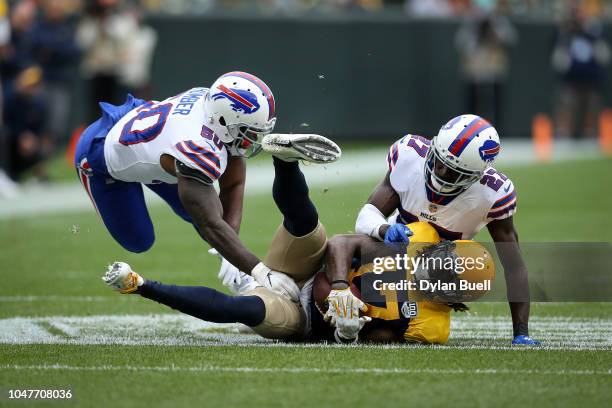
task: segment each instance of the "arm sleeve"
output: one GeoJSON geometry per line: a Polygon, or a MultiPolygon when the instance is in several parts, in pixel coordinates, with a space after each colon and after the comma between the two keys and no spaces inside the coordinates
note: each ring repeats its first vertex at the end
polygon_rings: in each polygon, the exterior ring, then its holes
{"type": "Polygon", "coordinates": [[[499,220],[511,217],[517,212],[517,198],[516,191],[513,184],[510,179],[507,179],[498,191],[495,198],[495,202],[492,205],[487,215],[487,221],[499,220]]]}
{"type": "Polygon", "coordinates": [[[359,213],[356,222],[355,229],[356,233],[367,235],[379,240],[383,240],[384,238],[379,236],[379,230],[380,226],[387,223],[387,221],[383,214],[372,204],[365,204],[359,213]]]}

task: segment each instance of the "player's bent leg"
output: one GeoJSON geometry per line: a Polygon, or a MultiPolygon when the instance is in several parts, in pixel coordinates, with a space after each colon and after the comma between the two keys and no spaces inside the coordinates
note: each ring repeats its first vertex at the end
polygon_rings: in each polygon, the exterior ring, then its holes
{"type": "Polygon", "coordinates": [[[269,248],[270,248],[264,260],[265,265],[274,270],[282,272],[292,277],[300,287],[321,268],[327,245],[327,239],[325,227],[321,223],[317,223],[316,227],[306,235],[302,236],[294,236],[282,223],[278,228],[273,238],[269,248]]]}
{"type": "Polygon", "coordinates": [[[116,262],[110,266],[102,279],[108,286],[121,293],[136,293],[146,298],[153,300],[189,315],[207,321],[219,323],[241,323],[251,326],[255,326],[262,323],[266,314],[264,302],[259,296],[229,296],[210,288],[197,286],[188,286],[166,285],[159,282],[146,280],[132,270],[128,264],[123,262],[116,262]]]}
{"type": "Polygon", "coordinates": [[[258,287],[246,292],[240,296],[229,296],[210,288],[198,286],[186,286],[166,285],[159,282],[146,280],[132,270],[128,264],[123,262],[116,262],[110,266],[102,279],[108,286],[121,293],[135,293],[189,315],[206,321],[218,323],[241,323],[251,327],[255,332],[266,338],[277,339],[301,339],[304,335],[306,320],[305,312],[299,305],[282,296],[263,287],[258,287]]]}
{"type": "Polygon", "coordinates": [[[302,160],[317,163],[330,163],[339,159],[341,155],[341,151],[338,145],[329,139],[319,135],[311,134],[269,134],[263,138],[262,143],[263,150],[284,161],[293,161],[302,160]]]}
{"type": "Polygon", "coordinates": [[[129,183],[111,179],[101,176],[95,175],[86,178],[82,181],[85,188],[111,236],[124,248],[131,252],[138,253],[146,251],[153,245],[155,238],[152,222],[145,202],[141,183],[129,183]]]}
{"type": "Polygon", "coordinates": [[[327,242],[325,228],[319,221],[316,208],[310,199],[308,187],[304,176],[297,162],[287,162],[274,157],[275,178],[273,185],[273,197],[276,204],[283,215],[283,222],[279,227],[271,243],[269,251],[265,258],[264,263],[272,269],[283,272],[290,276],[297,282],[299,286],[318,271],[321,266],[327,242]]]}
{"type": "Polygon", "coordinates": [[[264,302],[259,296],[233,296],[224,294],[214,289],[201,286],[188,286],[166,285],[160,282],[145,280],[144,284],[138,289],[137,293],[144,297],[165,305],[181,312],[206,321],[218,323],[240,323],[250,326],[256,326],[262,322],[266,314],[264,302]]]}
{"type": "Polygon", "coordinates": [[[300,304],[292,301],[281,295],[266,288],[259,287],[245,293],[244,296],[253,296],[262,300],[265,306],[265,318],[257,325],[251,325],[251,328],[258,334],[263,337],[273,339],[298,340],[303,339],[305,333],[306,319],[305,313],[300,304]]]}
{"type": "Polygon", "coordinates": [[[126,249],[132,252],[143,252],[149,249],[154,241],[153,227],[145,203],[141,183],[128,183],[113,179],[109,174],[105,159],[104,150],[106,135],[122,116],[137,106],[142,105],[145,101],[133,98],[130,94],[123,105],[116,107],[106,104],[101,105],[103,112],[102,117],[93,123],[84,131],[80,137],[75,150],[74,162],[79,179],[108,230],[115,240],[126,249]]]}
{"type": "Polygon", "coordinates": [[[275,173],[272,195],[275,202],[278,208],[283,215],[283,223],[286,229],[294,236],[304,236],[312,232],[318,226],[318,214],[316,208],[309,197],[309,190],[304,176],[299,167],[298,162],[285,162],[276,158],[273,158],[275,173]]]}

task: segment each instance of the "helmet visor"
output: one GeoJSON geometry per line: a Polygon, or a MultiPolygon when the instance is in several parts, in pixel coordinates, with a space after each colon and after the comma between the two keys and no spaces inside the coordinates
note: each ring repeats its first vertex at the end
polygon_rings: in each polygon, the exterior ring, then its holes
{"type": "Polygon", "coordinates": [[[261,151],[262,147],[261,143],[264,136],[265,136],[271,132],[275,123],[275,119],[272,119],[265,127],[261,128],[250,126],[243,123],[226,126],[234,139],[230,144],[230,149],[233,155],[235,155],[247,158],[255,156],[261,151]]]}

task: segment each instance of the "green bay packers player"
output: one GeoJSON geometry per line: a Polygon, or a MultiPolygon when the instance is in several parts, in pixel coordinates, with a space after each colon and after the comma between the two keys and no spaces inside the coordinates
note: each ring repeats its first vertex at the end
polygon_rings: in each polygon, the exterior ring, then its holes
{"type": "MultiPolygon", "coordinates": [[[[424,296],[417,286],[415,290],[397,289],[388,283],[404,285],[409,281],[415,282],[414,273],[424,269],[425,261],[417,268],[394,267],[377,270],[372,263],[351,266],[351,259],[367,259],[380,252],[381,244],[363,235],[349,234],[335,236],[329,240],[326,258],[326,269],[315,277],[315,294],[323,279],[331,283],[331,291],[327,299],[328,305],[322,304],[319,294],[315,295],[315,303],[321,313],[312,313],[312,334],[314,338],[323,339],[330,337],[329,330],[321,317],[322,313],[321,306],[328,306],[326,317],[331,311],[354,307],[352,314],[357,314],[360,306],[365,319],[361,318],[360,324],[352,326],[353,332],[344,333],[344,329],[340,323],[334,335],[337,340],[349,341],[357,339],[357,333],[363,327],[359,335],[360,341],[375,342],[403,342],[429,344],[445,344],[448,340],[450,333],[451,310],[462,311],[467,310],[467,306],[456,301],[462,297],[444,297],[434,300],[424,296]],[[339,299],[353,296],[349,290],[349,286],[355,286],[360,292],[361,301],[339,299]]],[[[414,258],[425,249],[439,247],[444,258],[448,256],[477,259],[482,259],[481,265],[474,264],[462,271],[462,275],[467,281],[482,282],[493,279],[494,267],[491,256],[483,246],[472,241],[458,241],[453,252],[446,251],[448,244],[441,244],[442,240],[435,228],[426,222],[416,222],[408,225],[413,234],[408,249],[408,256],[414,258]]],[[[443,277],[438,280],[444,284],[452,280],[443,277]]],[[[436,251],[427,251],[431,254],[436,251]]]]}
{"type": "Polygon", "coordinates": [[[504,269],[514,334],[512,344],[527,345],[538,345],[538,341],[529,337],[528,324],[530,309],[528,273],[519,248],[518,237],[513,220],[517,205],[517,197],[513,183],[508,177],[491,166],[501,149],[498,133],[489,122],[475,115],[462,115],[449,120],[431,141],[421,136],[407,135],[392,145],[387,156],[388,172],[376,188],[358,215],[355,230],[381,241],[390,242],[408,242],[410,233],[404,225],[416,221],[426,221],[433,225],[442,237],[449,240],[471,239],[486,226],[494,242],[504,269]],[[387,220],[397,209],[399,214],[395,223],[387,220]]]}

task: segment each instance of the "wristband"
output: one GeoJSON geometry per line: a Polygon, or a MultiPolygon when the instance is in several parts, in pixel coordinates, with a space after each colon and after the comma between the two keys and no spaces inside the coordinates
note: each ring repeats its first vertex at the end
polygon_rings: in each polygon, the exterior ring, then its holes
{"type": "Polygon", "coordinates": [[[347,285],[348,286],[350,286],[350,284],[347,280],[339,279],[340,280],[335,280],[331,282],[331,285],[333,285],[337,283],[343,283],[347,285]]]}

